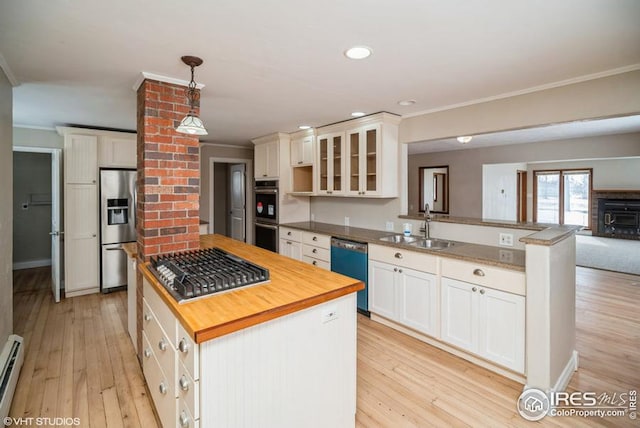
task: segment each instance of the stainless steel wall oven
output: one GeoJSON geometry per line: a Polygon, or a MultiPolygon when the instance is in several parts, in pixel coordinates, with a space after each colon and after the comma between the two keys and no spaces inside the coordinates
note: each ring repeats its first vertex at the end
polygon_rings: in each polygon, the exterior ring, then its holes
{"type": "Polygon", "coordinates": [[[255,186],[255,202],[254,206],[255,226],[255,245],[275,252],[278,251],[278,181],[266,180],[264,181],[256,181],[255,186]]]}

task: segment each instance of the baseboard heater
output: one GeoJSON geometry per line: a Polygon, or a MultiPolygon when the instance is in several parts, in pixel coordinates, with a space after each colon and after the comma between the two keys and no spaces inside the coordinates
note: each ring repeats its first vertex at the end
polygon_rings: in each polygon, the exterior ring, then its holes
{"type": "Polygon", "coordinates": [[[0,378],[0,417],[3,419],[8,416],[9,411],[22,365],[24,360],[24,346],[22,337],[15,335],[10,335],[0,355],[0,367],[2,370],[0,378]]]}

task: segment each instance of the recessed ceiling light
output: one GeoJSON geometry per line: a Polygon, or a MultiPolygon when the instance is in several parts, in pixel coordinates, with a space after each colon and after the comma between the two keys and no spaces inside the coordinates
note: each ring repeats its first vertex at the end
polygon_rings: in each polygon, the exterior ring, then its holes
{"type": "Polygon", "coordinates": [[[463,144],[465,144],[471,141],[473,137],[471,136],[459,136],[458,138],[457,136],[457,141],[463,144]]]}
{"type": "Polygon", "coordinates": [[[408,100],[402,100],[397,103],[399,105],[404,106],[408,106],[412,105],[416,103],[416,101],[412,99],[408,100]]]}
{"type": "Polygon", "coordinates": [[[311,126],[307,125],[300,125],[298,128],[301,130],[306,130],[311,128],[311,126]]]}
{"type": "Polygon", "coordinates": [[[369,57],[372,53],[371,48],[364,46],[355,46],[346,50],[343,54],[348,58],[357,60],[362,59],[369,57]]]}
{"type": "Polygon", "coordinates": [[[352,112],[351,115],[353,117],[360,117],[365,116],[366,113],[357,111],[358,112],[352,112]]]}

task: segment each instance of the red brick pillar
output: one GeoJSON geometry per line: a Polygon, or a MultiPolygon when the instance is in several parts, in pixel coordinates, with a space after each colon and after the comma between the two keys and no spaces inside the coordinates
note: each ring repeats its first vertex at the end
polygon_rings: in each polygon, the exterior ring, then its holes
{"type": "MultiPolygon", "coordinates": [[[[199,195],[200,173],[199,146],[198,137],[177,133],[174,129],[189,110],[189,106],[184,86],[151,80],[144,80],[137,92],[137,147],[138,193],[136,230],[137,228],[138,263],[147,262],[150,256],[199,248],[199,195]]],[[[138,271],[137,280],[137,314],[139,359],[141,358],[142,294],[142,276],[138,271]]],[[[198,115],[199,106],[195,108],[198,115]]]]}

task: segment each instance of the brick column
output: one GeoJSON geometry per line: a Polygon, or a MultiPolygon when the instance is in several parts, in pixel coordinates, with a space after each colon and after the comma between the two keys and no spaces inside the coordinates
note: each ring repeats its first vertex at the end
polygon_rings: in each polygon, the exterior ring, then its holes
{"type": "MultiPolygon", "coordinates": [[[[138,179],[137,186],[138,194],[136,227],[137,231],[138,263],[148,261],[150,256],[199,248],[199,200],[200,166],[198,137],[177,133],[174,129],[189,110],[189,106],[184,86],[146,79],[137,90],[137,161],[138,179]]],[[[142,275],[138,270],[137,277],[137,327],[138,356],[141,360],[142,340],[142,275]]],[[[198,114],[199,107],[195,107],[198,114]]]]}

